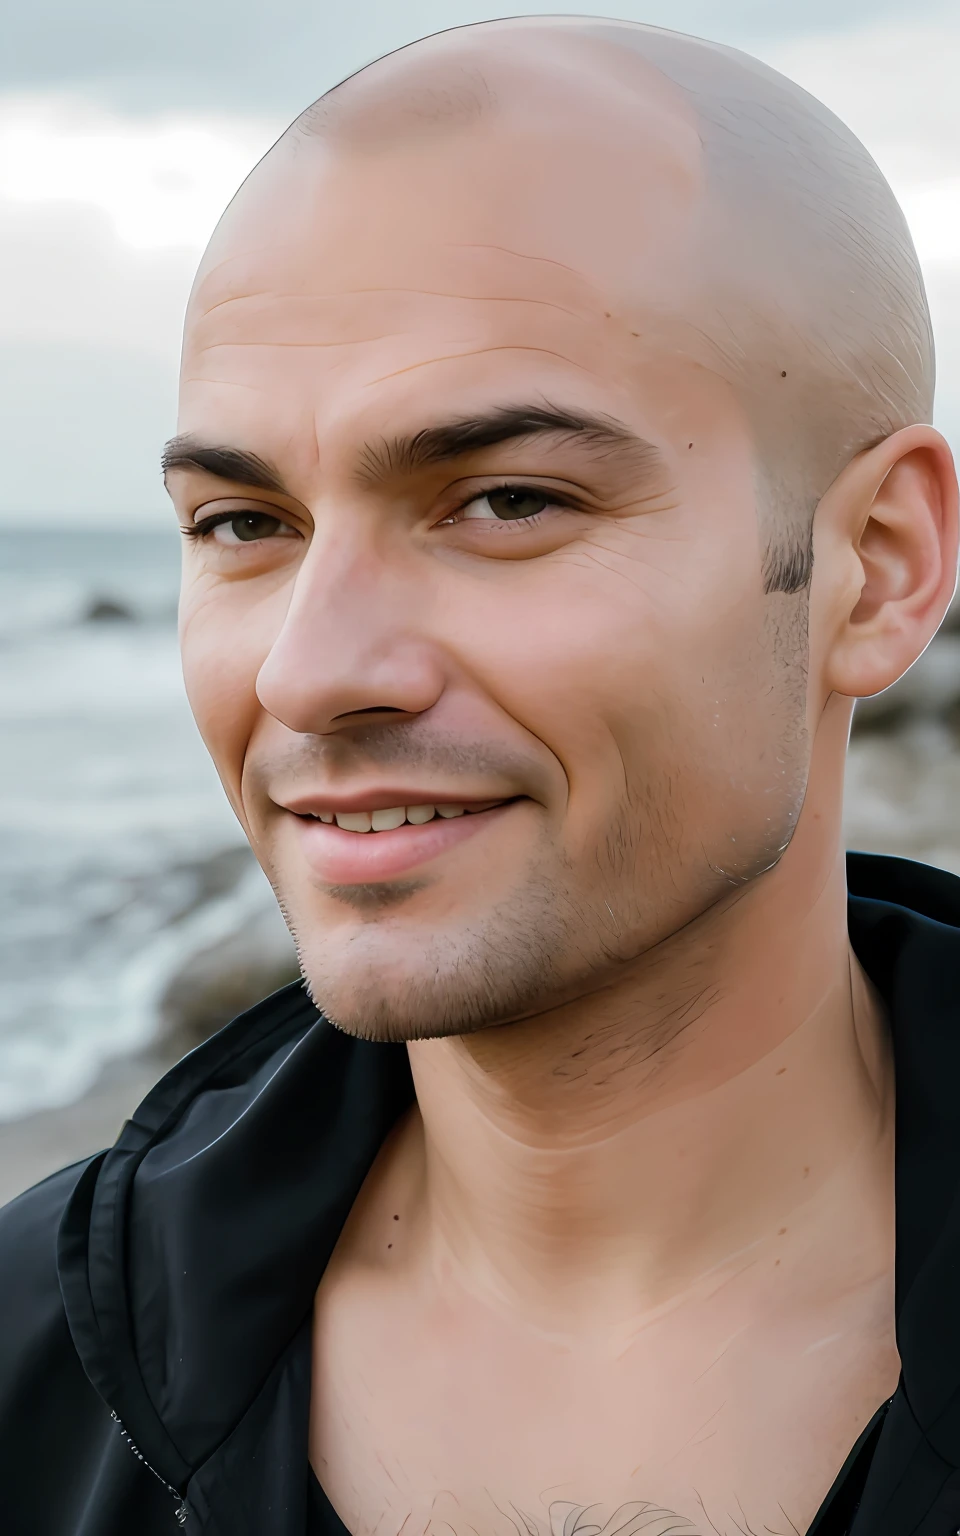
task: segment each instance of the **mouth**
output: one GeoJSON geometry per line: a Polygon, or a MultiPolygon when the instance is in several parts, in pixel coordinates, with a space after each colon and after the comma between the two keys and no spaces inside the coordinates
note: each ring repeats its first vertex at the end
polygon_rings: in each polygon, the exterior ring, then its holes
{"type": "Polygon", "coordinates": [[[406,872],[430,861],[499,822],[523,796],[506,799],[471,802],[442,802],[336,810],[317,801],[308,809],[291,809],[290,817],[307,864],[322,883],[332,885],[361,884],[400,877],[406,872]]]}
{"type": "Polygon", "coordinates": [[[324,810],[299,813],[328,825],[336,824],[341,830],[359,834],[371,832],[378,833],[396,830],[404,825],[422,826],[427,824],[437,817],[450,820],[463,816],[483,813],[508,802],[504,800],[492,800],[487,802],[422,804],[365,810],[341,811],[324,810]]]}

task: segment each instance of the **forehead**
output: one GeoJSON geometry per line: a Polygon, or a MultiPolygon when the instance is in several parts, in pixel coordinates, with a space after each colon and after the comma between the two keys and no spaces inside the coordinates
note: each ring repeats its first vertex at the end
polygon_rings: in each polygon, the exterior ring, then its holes
{"type": "Polygon", "coordinates": [[[702,157],[696,129],[685,112],[659,95],[633,103],[629,143],[619,116],[593,101],[570,122],[533,87],[517,110],[470,127],[370,152],[289,136],[250,180],[222,220],[197,278],[186,321],[180,429],[223,431],[225,413],[235,434],[249,424],[321,432],[340,423],[346,410],[406,428],[396,412],[439,406],[470,409],[499,392],[562,389],[603,410],[635,385],[635,374],[672,344],[698,281],[693,237],[702,204],[702,157]]]}

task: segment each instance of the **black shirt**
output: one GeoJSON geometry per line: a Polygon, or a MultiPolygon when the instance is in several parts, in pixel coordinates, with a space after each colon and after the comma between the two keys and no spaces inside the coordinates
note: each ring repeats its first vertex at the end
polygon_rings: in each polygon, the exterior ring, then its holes
{"type": "MultiPolygon", "coordinates": [[[[151,1091],[110,1149],[41,1183],[0,1211],[0,1529],[17,1536],[174,1536],[183,1515],[187,1536],[342,1536],[344,1528],[309,1474],[307,1437],[311,1384],[311,1314],[316,1287],[367,1172],[390,1129],[414,1097],[406,1048],[348,1038],[319,1017],[299,983],[265,1001],[185,1058],[151,1091]]],[[[881,994],[890,1022],[896,1078],[896,1324],[902,1371],[899,1387],[854,1448],[810,1531],[820,1536],[956,1536],[960,1515],[960,879],[897,859],[851,854],[849,928],[855,952],[881,994]]]]}

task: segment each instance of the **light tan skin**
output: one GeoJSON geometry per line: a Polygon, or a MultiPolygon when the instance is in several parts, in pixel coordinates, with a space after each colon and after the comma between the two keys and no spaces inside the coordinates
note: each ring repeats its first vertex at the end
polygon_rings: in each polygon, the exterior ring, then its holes
{"type": "MultiPolygon", "coordinates": [[[[957,486],[947,445],[928,425],[910,425],[853,456],[817,508],[806,657],[807,596],[764,595],[750,425],[737,392],[687,344],[702,296],[687,249],[704,186],[690,109],[659,76],[639,122],[586,81],[579,102],[513,40],[508,69],[528,82],[503,115],[459,129],[370,144],[282,143],[227,213],[198,277],[185,334],[180,431],[256,454],[283,478],[282,493],[182,464],[167,479],[183,525],[226,511],[268,515],[259,540],[237,542],[236,526],[186,545],[181,637],[189,699],[235,810],[284,903],[314,996],[343,1029],[407,1042],[418,1097],[371,1170],[317,1294],[311,1462],[350,1532],[560,1532],[571,1507],[593,1506],[580,1523],[613,1530],[804,1531],[858,1433],[898,1381],[893,1315],[893,1073],[879,1006],[848,947],[840,822],[843,765],[853,698],[888,687],[928,644],[952,595],[957,553],[957,486]],[[286,801],[293,793],[377,789],[399,766],[431,798],[519,799],[484,832],[387,889],[325,889],[305,868],[286,801]],[[573,435],[532,435],[429,467],[362,480],[365,447],[491,407],[541,401],[615,418],[660,451],[655,472],[573,435]],[[482,493],[509,481],[562,496],[531,527],[498,524],[482,493]]],[[[498,31],[474,28],[463,47],[497,85],[498,31]]]]}

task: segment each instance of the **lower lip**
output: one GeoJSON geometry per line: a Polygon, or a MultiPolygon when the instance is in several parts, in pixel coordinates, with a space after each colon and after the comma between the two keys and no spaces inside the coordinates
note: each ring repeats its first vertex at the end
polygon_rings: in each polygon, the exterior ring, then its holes
{"type": "Polygon", "coordinates": [[[488,810],[447,819],[436,816],[430,822],[417,826],[407,823],[390,831],[359,833],[291,813],[307,863],[322,882],[332,885],[363,884],[397,877],[441,855],[491,826],[509,810],[511,802],[488,810]]]}

